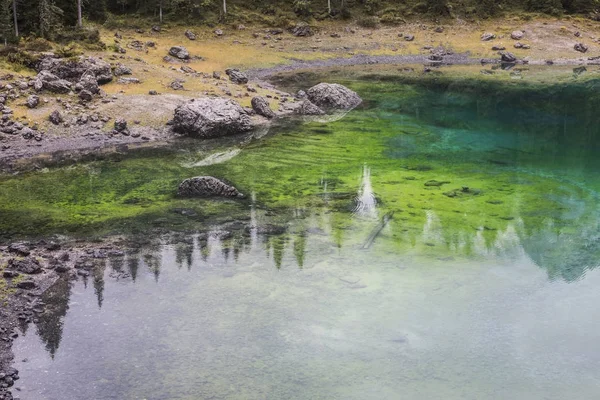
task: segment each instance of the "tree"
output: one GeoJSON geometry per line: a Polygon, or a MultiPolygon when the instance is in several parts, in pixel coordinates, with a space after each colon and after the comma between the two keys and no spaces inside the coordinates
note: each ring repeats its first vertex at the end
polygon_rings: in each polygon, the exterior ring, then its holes
{"type": "Polygon", "coordinates": [[[0,36],[4,41],[4,45],[6,46],[9,38],[12,32],[11,18],[10,11],[10,0],[0,0],[0,36]]]}
{"type": "Polygon", "coordinates": [[[77,26],[81,28],[83,26],[82,17],[82,0],[77,0],[77,11],[78,15],[77,26]]]}
{"type": "Polygon", "coordinates": [[[13,0],[12,2],[13,14],[14,25],[15,33],[15,37],[19,37],[18,21],[17,8],[17,0],[13,0]]]}
{"type": "Polygon", "coordinates": [[[63,11],[54,4],[54,0],[39,0],[38,12],[39,20],[39,26],[40,36],[47,38],[52,38],[52,32],[61,26],[62,24],[63,11]]]}

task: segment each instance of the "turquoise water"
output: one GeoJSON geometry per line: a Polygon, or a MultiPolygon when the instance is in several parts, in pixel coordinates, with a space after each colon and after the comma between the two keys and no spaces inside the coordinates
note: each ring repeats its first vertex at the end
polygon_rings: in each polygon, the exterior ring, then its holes
{"type": "MultiPolygon", "coordinates": [[[[595,399],[600,391],[599,304],[598,158],[597,84],[594,80],[544,86],[499,82],[426,80],[413,83],[391,77],[335,75],[362,95],[366,104],[339,120],[282,126],[225,146],[189,145],[177,150],[61,168],[1,179],[3,230],[15,236],[32,236],[35,226],[45,234],[85,235],[116,232],[132,239],[125,256],[96,260],[92,275],[74,282],[60,282],[44,296],[49,309],[15,342],[21,399],[455,399],[595,399]],[[209,173],[227,179],[248,195],[245,201],[181,200],[172,193],[181,178],[209,173]]],[[[309,76],[292,85],[302,86],[319,77],[309,76]]]]}

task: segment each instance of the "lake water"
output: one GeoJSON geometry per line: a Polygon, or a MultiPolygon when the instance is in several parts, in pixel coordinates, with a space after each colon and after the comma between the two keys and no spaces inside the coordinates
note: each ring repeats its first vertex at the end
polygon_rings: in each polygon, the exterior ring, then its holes
{"type": "MultiPolygon", "coordinates": [[[[16,394],[24,400],[145,399],[596,399],[600,390],[600,260],[599,189],[600,83],[593,79],[543,85],[474,78],[457,81],[339,73],[328,77],[353,87],[365,100],[364,105],[336,121],[289,124],[228,144],[187,144],[177,149],[51,169],[0,180],[0,225],[5,236],[121,234],[135,242],[124,256],[96,260],[92,275],[75,282],[58,282],[44,297],[48,310],[15,342],[16,364],[21,376],[16,394]],[[186,177],[209,174],[228,179],[247,195],[246,201],[177,199],[173,194],[178,182],[186,177]]],[[[320,77],[309,75],[287,84],[302,87],[320,77]]]]}

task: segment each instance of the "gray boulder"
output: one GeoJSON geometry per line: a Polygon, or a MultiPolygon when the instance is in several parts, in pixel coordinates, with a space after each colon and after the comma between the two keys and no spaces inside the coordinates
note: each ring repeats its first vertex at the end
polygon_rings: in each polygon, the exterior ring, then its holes
{"type": "Polygon", "coordinates": [[[75,86],[75,91],[87,91],[93,94],[99,94],[100,90],[98,83],[95,76],[91,74],[85,74],[75,86]]]}
{"type": "Polygon", "coordinates": [[[240,71],[237,69],[226,69],[225,73],[228,75],[231,81],[237,84],[244,84],[248,83],[248,77],[240,71]]]}
{"type": "Polygon", "coordinates": [[[189,40],[196,40],[196,34],[189,30],[186,30],[184,34],[189,40]]]}
{"type": "Polygon", "coordinates": [[[312,36],[313,34],[311,27],[306,23],[302,22],[297,24],[290,30],[293,35],[299,37],[303,37],[312,36]]]}
{"type": "Polygon", "coordinates": [[[37,274],[42,272],[42,267],[40,263],[37,259],[28,257],[21,259],[10,259],[8,262],[8,269],[16,271],[21,273],[30,274],[37,274]]]}
{"type": "Polygon", "coordinates": [[[132,69],[129,67],[120,64],[116,66],[113,72],[114,75],[116,76],[131,75],[132,73],[132,69]]]}
{"type": "Polygon", "coordinates": [[[54,110],[49,116],[49,120],[52,124],[57,125],[59,125],[62,121],[63,123],[63,118],[59,111],[58,110],[54,110]]]}
{"type": "Polygon", "coordinates": [[[516,30],[518,31],[513,31],[511,34],[511,38],[514,40],[522,40],[524,37],[524,32],[522,31],[516,30]]]}
{"type": "Polygon", "coordinates": [[[81,90],[78,95],[79,99],[83,101],[84,102],[91,102],[93,99],[93,95],[90,91],[83,89],[85,90],[81,90]]]}
{"type": "Polygon", "coordinates": [[[181,46],[175,46],[170,48],[169,53],[170,56],[175,57],[182,60],[186,60],[190,59],[190,55],[188,51],[185,47],[181,46]]]}
{"type": "Polygon", "coordinates": [[[40,102],[40,98],[36,95],[33,95],[29,96],[26,102],[27,107],[32,109],[37,107],[38,106],[40,102]]]}
{"type": "Polygon", "coordinates": [[[574,49],[579,52],[584,53],[586,53],[588,50],[588,46],[582,43],[578,43],[574,45],[574,49]]]}
{"type": "Polygon", "coordinates": [[[350,110],[361,104],[362,100],[358,95],[358,94],[342,85],[336,84],[321,83],[307,90],[308,99],[318,107],[324,110],[350,110]]]}
{"type": "Polygon", "coordinates": [[[513,54],[509,52],[503,51],[501,53],[500,51],[501,60],[502,62],[507,63],[514,63],[517,61],[517,57],[513,54]]]}
{"type": "Polygon", "coordinates": [[[203,138],[219,137],[234,134],[246,132],[252,128],[251,119],[240,105],[236,102],[230,99],[222,98],[211,98],[205,97],[199,99],[193,100],[177,107],[172,121],[174,130],[180,133],[203,138]]]}
{"type": "Polygon", "coordinates": [[[215,196],[222,197],[236,197],[240,198],[245,197],[236,188],[226,183],[221,180],[211,176],[198,176],[200,177],[195,177],[184,180],[178,187],[178,195],[185,197],[211,197],[215,196]]]}
{"type": "Polygon", "coordinates": [[[46,57],[41,60],[36,67],[37,72],[47,71],[55,75],[61,79],[67,80],[73,83],[79,82],[84,75],[90,74],[96,78],[98,84],[104,84],[112,81],[113,77],[110,64],[98,58],[82,56],[76,59],[59,59],[52,57],[46,57]]]}
{"type": "Polygon", "coordinates": [[[252,108],[257,114],[265,117],[270,119],[275,117],[276,115],[271,109],[268,101],[264,97],[258,96],[252,98],[251,102],[252,108]]]}
{"type": "Polygon", "coordinates": [[[39,91],[42,90],[46,90],[53,93],[58,93],[63,94],[71,92],[71,84],[68,80],[61,79],[57,76],[47,71],[41,71],[37,76],[34,82],[34,88],[39,91]]]}
{"type": "Polygon", "coordinates": [[[496,38],[496,35],[492,33],[483,33],[481,36],[481,41],[490,41],[496,38]]]}

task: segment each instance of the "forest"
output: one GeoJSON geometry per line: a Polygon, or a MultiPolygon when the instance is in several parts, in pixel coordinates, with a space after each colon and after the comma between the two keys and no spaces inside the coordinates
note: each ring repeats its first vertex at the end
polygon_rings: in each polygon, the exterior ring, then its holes
{"type": "Polygon", "coordinates": [[[483,18],[498,17],[513,13],[541,13],[556,16],[567,14],[581,14],[599,20],[600,0],[367,0],[173,0],[0,0],[0,36],[4,42],[17,42],[20,37],[33,35],[53,40],[60,38],[60,33],[81,26],[87,22],[103,24],[108,28],[116,28],[129,25],[132,17],[152,20],[156,22],[183,23],[189,25],[213,25],[217,23],[241,23],[271,25],[284,25],[293,19],[316,20],[339,19],[363,19],[365,24],[398,24],[412,18],[483,18]]]}

